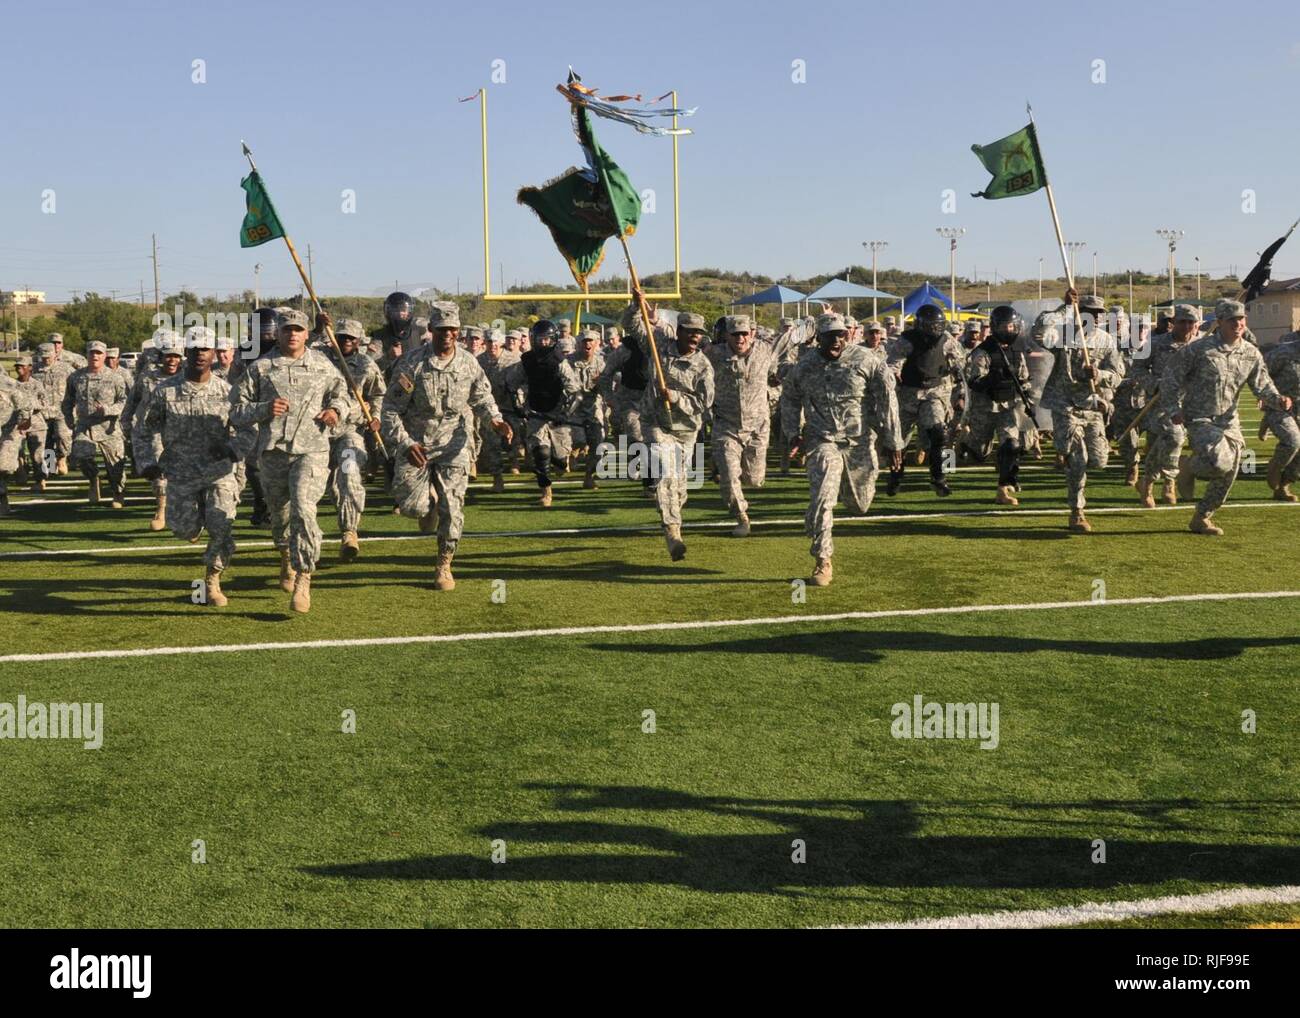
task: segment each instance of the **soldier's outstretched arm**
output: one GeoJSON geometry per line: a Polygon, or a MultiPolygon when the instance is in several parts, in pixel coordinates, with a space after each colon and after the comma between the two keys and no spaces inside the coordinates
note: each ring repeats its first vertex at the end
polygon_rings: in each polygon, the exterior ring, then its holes
{"type": "Polygon", "coordinates": [[[1262,401],[1265,406],[1271,409],[1289,410],[1291,406],[1291,400],[1280,393],[1269,373],[1264,363],[1262,356],[1256,352],[1256,361],[1246,380],[1255,396],[1262,401]]]}

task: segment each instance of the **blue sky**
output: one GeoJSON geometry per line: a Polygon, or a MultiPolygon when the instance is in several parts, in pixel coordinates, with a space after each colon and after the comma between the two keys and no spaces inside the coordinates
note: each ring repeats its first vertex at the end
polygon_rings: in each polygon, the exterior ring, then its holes
{"type": "MultiPolygon", "coordinates": [[[[958,272],[1026,278],[1060,270],[1044,194],[993,202],[969,198],[988,178],[969,148],[1023,127],[1025,99],[1031,99],[1067,238],[1088,242],[1078,268],[1089,273],[1094,249],[1103,272],[1165,265],[1156,227],[1182,228],[1179,270],[1246,271],[1257,252],[1300,215],[1300,136],[1293,119],[1300,82],[1300,7],[1292,3],[1090,3],[1060,13],[1051,4],[839,3],[474,4],[192,3],[9,4],[0,85],[11,121],[0,162],[0,288],[29,285],[61,300],[73,289],[152,291],[149,234],[158,233],[163,289],[229,293],[251,286],[257,261],[264,294],[297,291],[296,275],[281,243],[240,250],[242,138],[247,139],[285,222],[303,253],[312,244],[317,286],[323,294],[384,292],[395,281],[481,291],[483,271],[478,107],[455,101],[483,86],[489,91],[493,284],[503,263],[506,282],[565,281],[568,273],[540,223],[513,200],[518,186],[543,182],[580,159],[556,85],[570,63],[602,92],[679,93],[695,133],[681,140],[683,264],[798,276],[866,261],[862,240],[889,240],[881,263],[946,275],[947,248],[934,229],[962,225],[958,272]],[[489,83],[493,60],[505,60],[506,83],[489,83]],[[340,211],[345,187],[356,191],[356,214],[340,211]],[[956,214],[941,211],[945,188],[957,193],[956,214]],[[191,82],[195,59],[206,61],[206,83],[191,82]],[[805,61],[806,82],[791,81],[795,60],[805,61]],[[40,209],[45,190],[54,190],[55,214],[40,209]],[[1242,211],[1246,189],[1254,191],[1255,214],[1242,211]]],[[[640,188],[655,188],[658,205],[631,244],[642,273],[672,267],[671,142],[598,121],[600,137],[640,188]]],[[[1300,275],[1300,236],[1281,251],[1274,275],[1300,275]]],[[[604,276],[622,268],[612,249],[604,276]]]]}

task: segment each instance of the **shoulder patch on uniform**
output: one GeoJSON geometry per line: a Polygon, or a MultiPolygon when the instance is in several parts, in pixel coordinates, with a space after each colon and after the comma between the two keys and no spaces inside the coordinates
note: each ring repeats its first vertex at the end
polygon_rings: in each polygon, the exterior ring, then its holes
{"type": "Polygon", "coordinates": [[[400,373],[397,379],[398,383],[405,392],[409,394],[413,391],[414,387],[413,380],[405,373],[400,373]]]}

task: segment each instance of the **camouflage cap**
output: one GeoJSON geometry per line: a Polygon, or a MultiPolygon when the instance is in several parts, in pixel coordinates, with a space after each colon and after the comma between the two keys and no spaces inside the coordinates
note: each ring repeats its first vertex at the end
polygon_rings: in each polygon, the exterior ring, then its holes
{"type": "Polygon", "coordinates": [[[282,329],[290,328],[309,329],[309,322],[306,314],[302,311],[291,308],[287,308],[278,314],[277,326],[282,329]]]}
{"type": "Polygon", "coordinates": [[[707,330],[704,317],[700,314],[683,312],[678,315],[677,322],[677,330],[679,334],[686,331],[694,331],[703,332],[707,330]]]}
{"type": "Polygon", "coordinates": [[[216,350],[231,350],[235,349],[235,343],[234,338],[228,335],[219,335],[216,340],[216,350]]]}
{"type": "Polygon", "coordinates": [[[503,344],[507,334],[501,330],[497,329],[493,329],[488,331],[485,337],[485,341],[489,344],[503,344]]]}
{"type": "Polygon", "coordinates": [[[1202,319],[1200,309],[1193,305],[1189,304],[1178,304],[1173,309],[1173,320],[1177,321],[1182,320],[1198,322],[1202,319]]]}
{"type": "Polygon", "coordinates": [[[1107,310],[1109,314],[1127,317],[1128,312],[1124,305],[1120,304],[1110,305],[1107,310]]]}
{"type": "Polygon", "coordinates": [[[107,358],[111,359],[120,357],[120,348],[107,348],[106,353],[107,358]]]}
{"type": "Polygon", "coordinates": [[[867,320],[864,324],[864,332],[885,332],[885,327],[881,322],[874,320],[867,320]]]}
{"type": "Polygon", "coordinates": [[[156,339],[158,348],[163,356],[170,355],[181,355],[183,352],[184,341],[176,332],[168,331],[156,339]]]}
{"type": "Polygon", "coordinates": [[[343,319],[335,328],[335,332],[336,336],[348,336],[359,340],[365,337],[366,333],[360,321],[353,319],[343,319]]]}
{"type": "Polygon", "coordinates": [[[56,352],[53,344],[49,342],[45,342],[38,345],[37,352],[38,356],[45,357],[50,357],[54,356],[56,352]]]}
{"type": "Polygon", "coordinates": [[[454,302],[446,301],[436,301],[432,305],[427,327],[431,329],[438,328],[460,328],[459,308],[454,302]]]}
{"type": "Polygon", "coordinates": [[[177,335],[174,331],[165,329],[159,329],[154,333],[149,342],[150,346],[155,349],[161,350],[169,337],[176,337],[177,335]]]}
{"type": "Polygon", "coordinates": [[[216,341],[216,335],[213,329],[201,326],[195,326],[187,330],[185,336],[185,349],[215,349],[216,341]]]}
{"type": "Polygon", "coordinates": [[[57,332],[50,334],[48,341],[52,344],[64,344],[64,338],[62,334],[57,332]]]}
{"type": "Polygon", "coordinates": [[[746,315],[729,315],[724,318],[724,329],[728,334],[745,333],[753,331],[750,318],[746,315]]]}
{"type": "Polygon", "coordinates": [[[586,340],[593,340],[599,343],[603,339],[599,331],[595,329],[585,329],[582,334],[581,339],[586,340]]]}
{"type": "Polygon", "coordinates": [[[464,331],[464,338],[467,340],[475,338],[483,338],[485,330],[478,326],[469,326],[464,331]]]}
{"type": "Polygon", "coordinates": [[[883,321],[886,326],[893,325],[897,323],[896,317],[891,315],[892,316],[885,316],[883,321]]]}
{"type": "Polygon", "coordinates": [[[102,353],[106,353],[107,349],[106,344],[101,341],[95,340],[86,344],[85,352],[88,354],[97,352],[102,353]]]}
{"type": "Polygon", "coordinates": [[[621,330],[616,326],[606,329],[606,337],[615,337],[621,335],[621,330]]]}
{"type": "Polygon", "coordinates": [[[1240,301],[1229,299],[1218,300],[1215,308],[1216,318],[1220,320],[1230,318],[1246,317],[1247,313],[1245,305],[1240,301]]]}
{"type": "Polygon", "coordinates": [[[1106,312],[1106,307],[1104,300],[1098,296],[1093,295],[1086,295],[1080,298],[1079,303],[1080,310],[1086,312],[1091,313],[1106,312]]]}
{"type": "Polygon", "coordinates": [[[19,367],[26,366],[31,367],[33,363],[33,360],[31,355],[27,353],[19,353],[15,360],[15,366],[19,367]]]}
{"type": "Polygon", "coordinates": [[[780,328],[785,329],[793,326],[794,320],[790,318],[782,317],[780,320],[780,328]]]}
{"type": "Polygon", "coordinates": [[[847,315],[846,314],[845,319],[846,326],[852,329],[857,327],[859,323],[855,316],[847,315]]]}
{"type": "Polygon", "coordinates": [[[837,313],[832,312],[820,315],[816,321],[816,327],[819,334],[831,332],[847,332],[847,327],[843,317],[837,313]]]}

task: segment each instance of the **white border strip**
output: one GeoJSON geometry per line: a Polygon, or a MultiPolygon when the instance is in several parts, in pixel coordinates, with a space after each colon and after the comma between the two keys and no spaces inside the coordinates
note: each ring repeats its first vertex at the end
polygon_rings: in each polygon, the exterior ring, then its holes
{"type": "Polygon", "coordinates": [[[1094,902],[1044,909],[959,915],[929,919],[856,925],[837,925],[829,928],[865,930],[938,929],[1037,929],[1072,926],[1102,921],[1120,921],[1166,914],[1186,914],[1217,911],[1245,905],[1300,904],[1300,886],[1286,885],[1275,888],[1239,888],[1214,891],[1193,895],[1171,896],[1130,901],[1094,902]]]}
{"type": "MultiPolygon", "coordinates": [[[[872,522],[1022,516],[1063,516],[1069,514],[1069,508],[1052,509],[965,510],[845,516],[836,516],[835,523],[872,522]]],[[[582,536],[586,534],[660,532],[660,524],[628,524],[623,525],[484,532],[465,531],[461,538],[475,540],[522,537],[582,536]]],[[[196,545],[192,544],[128,545],[86,548],[44,549],[0,552],[0,559],[26,558],[142,552],[169,552],[192,551],[196,545]]],[[[1150,509],[1138,506],[1088,508],[1089,516],[1139,512],[1193,512],[1193,503],[1173,506],[1160,505],[1150,509]]],[[[1260,508],[1300,509],[1300,503],[1258,501],[1226,504],[1217,511],[1260,508]]],[[[436,535],[415,534],[363,536],[360,543],[423,540],[433,540],[436,535]]],[[[751,527],[803,525],[806,520],[799,518],[751,518],[751,527]]],[[[719,521],[683,523],[682,530],[729,529],[735,526],[733,518],[719,521]]],[[[237,540],[238,549],[273,548],[273,540],[237,540]]],[[[322,544],[338,544],[340,539],[325,538],[322,544]]]]}
{"type": "Polygon", "coordinates": [[[815,615],[794,615],[721,620],[702,620],[616,625],[608,625],[424,635],[231,644],[13,654],[0,656],[0,663],[20,663],[88,660],[309,649],[436,644],[567,636],[695,630],[968,614],[1011,611],[1032,611],[1197,602],[1216,602],[1300,598],[1300,590],[1261,592],[1209,593],[1018,604],[995,604],[845,612],[815,615]]]}

